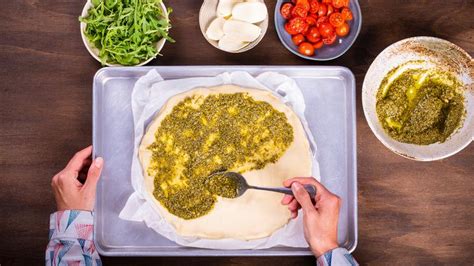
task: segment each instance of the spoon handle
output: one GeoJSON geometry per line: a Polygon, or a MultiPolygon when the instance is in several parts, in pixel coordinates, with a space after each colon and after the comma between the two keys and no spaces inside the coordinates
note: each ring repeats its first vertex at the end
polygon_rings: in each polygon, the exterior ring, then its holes
{"type": "MultiPolygon", "coordinates": [[[[269,191],[277,192],[290,195],[293,195],[291,188],[281,187],[273,187],[275,188],[267,187],[249,186],[249,188],[253,189],[269,191]]],[[[303,185],[305,189],[309,194],[311,199],[314,199],[316,195],[316,187],[312,185],[306,184],[307,185],[303,185]]]]}

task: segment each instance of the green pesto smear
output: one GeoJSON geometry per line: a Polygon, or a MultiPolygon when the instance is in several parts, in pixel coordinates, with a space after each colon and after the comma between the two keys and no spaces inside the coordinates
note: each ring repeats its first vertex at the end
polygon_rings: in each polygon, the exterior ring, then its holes
{"type": "Polygon", "coordinates": [[[401,142],[422,145],[427,145],[438,142],[442,143],[461,125],[464,115],[464,97],[461,89],[462,85],[452,74],[434,69],[427,69],[420,67],[400,69],[403,65],[389,72],[382,82],[376,97],[376,110],[378,118],[384,129],[393,139],[401,142]]]}
{"type": "Polygon", "coordinates": [[[230,178],[224,174],[222,173],[218,173],[210,176],[207,180],[206,186],[210,192],[218,196],[219,196],[227,198],[236,198],[238,195],[239,184],[236,179],[230,178]]]}
{"type": "Polygon", "coordinates": [[[232,186],[215,184],[211,190],[206,184],[206,180],[213,173],[227,170],[241,173],[264,168],[267,164],[274,163],[281,157],[293,141],[293,128],[288,122],[285,114],[274,109],[269,103],[255,100],[246,93],[235,93],[188,97],[176,105],[171,112],[164,118],[155,134],[155,142],[148,147],[152,152],[152,158],[150,166],[147,170],[149,175],[154,177],[155,189],[153,195],[170,213],[185,219],[193,219],[207,214],[213,207],[219,194],[231,194],[232,186]]]}

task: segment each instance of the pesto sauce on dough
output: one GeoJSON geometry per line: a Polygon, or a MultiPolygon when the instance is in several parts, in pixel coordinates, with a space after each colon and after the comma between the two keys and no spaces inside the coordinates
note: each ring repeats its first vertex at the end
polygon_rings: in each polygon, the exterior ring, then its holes
{"type": "Polygon", "coordinates": [[[230,178],[223,174],[213,174],[207,181],[206,185],[209,191],[214,194],[222,197],[229,198],[234,198],[238,196],[239,183],[234,179],[230,178]]]}
{"type": "Polygon", "coordinates": [[[261,169],[267,164],[276,162],[284,153],[293,141],[293,127],[289,124],[285,114],[276,110],[267,102],[255,100],[246,93],[235,93],[188,97],[176,105],[172,110],[162,121],[155,134],[155,142],[147,148],[153,152],[150,166],[147,170],[149,175],[154,177],[154,196],[170,213],[185,219],[193,219],[207,214],[213,207],[217,199],[216,197],[222,190],[215,185],[211,192],[206,185],[206,179],[213,173],[226,170],[242,173],[246,171],[261,169]]]}
{"type": "Polygon", "coordinates": [[[448,73],[430,69],[419,69],[409,69],[400,74],[391,84],[387,84],[390,76],[396,73],[397,68],[389,72],[382,82],[376,97],[376,110],[378,118],[384,129],[393,139],[401,142],[422,145],[426,145],[438,142],[444,142],[460,125],[464,116],[464,99],[461,89],[461,85],[454,76],[448,73]]]}

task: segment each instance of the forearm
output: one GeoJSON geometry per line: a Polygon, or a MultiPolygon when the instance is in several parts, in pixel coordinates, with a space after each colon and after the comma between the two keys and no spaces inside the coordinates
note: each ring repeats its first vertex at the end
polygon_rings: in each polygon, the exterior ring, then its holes
{"type": "Polygon", "coordinates": [[[71,264],[84,265],[101,265],[100,258],[95,248],[93,240],[93,213],[88,211],[69,210],[65,211],[59,211],[50,215],[50,225],[49,242],[46,251],[46,265],[67,265],[71,264]]]}
{"type": "Polygon", "coordinates": [[[353,266],[355,265],[359,265],[349,252],[344,248],[337,248],[329,251],[317,258],[317,265],[320,266],[330,266],[349,265],[353,266]]]}

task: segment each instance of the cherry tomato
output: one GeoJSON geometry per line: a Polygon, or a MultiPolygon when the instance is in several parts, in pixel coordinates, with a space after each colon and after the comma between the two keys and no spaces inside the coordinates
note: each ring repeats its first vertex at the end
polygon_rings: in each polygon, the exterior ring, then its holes
{"type": "Polygon", "coordinates": [[[313,43],[313,48],[316,49],[321,49],[319,48],[323,47],[324,44],[323,41],[320,41],[316,42],[314,45],[313,43]]]}
{"type": "Polygon", "coordinates": [[[284,26],[285,30],[292,36],[292,42],[298,47],[298,51],[304,55],[311,56],[315,54],[315,49],[319,49],[326,45],[330,45],[335,43],[338,36],[343,37],[349,35],[350,27],[346,21],[353,19],[352,11],[348,8],[350,0],[292,0],[281,5],[280,12],[283,18],[287,20],[284,26]]]}
{"type": "Polygon", "coordinates": [[[340,27],[343,23],[344,25],[344,20],[341,14],[341,13],[336,12],[338,13],[334,13],[329,16],[329,21],[331,25],[335,27],[340,27]]]}
{"type": "Polygon", "coordinates": [[[309,11],[310,7],[310,0],[297,0],[295,1],[296,5],[300,5],[305,9],[309,11]]]}
{"type": "Polygon", "coordinates": [[[329,45],[334,43],[336,39],[336,34],[333,30],[329,35],[324,38],[323,39],[323,43],[329,45]]]}
{"type": "Polygon", "coordinates": [[[288,22],[286,23],[285,23],[284,27],[286,32],[291,35],[297,34],[298,33],[291,28],[290,27],[289,22],[288,22]]]}
{"type": "Polygon", "coordinates": [[[316,27],[318,27],[319,28],[322,23],[327,22],[328,22],[328,17],[326,16],[322,16],[318,18],[316,22],[316,27]]]}
{"type": "Polygon", "coordinates": [[[297,46],[303,42],[304,40],[305,42],[305,38],[303,34],[295,34],[297,35],[293,35],[292,38],[293,43],[297,46]]]}
{"type": "Polygon", "coordinates": [[[304,32],[305,31],[308,29],[308,25],[304,19],[300,17],[295,17],[291,19],[290,19],[286,25],[285,23],[285,28],[288,33],[292,35],[304,32]]]}
{"type": "Polygon", "coordinates": [[[303,31],[300,33],[302,34],[306,36],[306,35],[309,31],[309,25],[306,26],[308,27],[305,27],[303,31]]]}
{"type": "Polygon", "coordinates": [[[305,17],[307,16],[307,14],[310,10],[310,5],[309,0],[297,0],[296,3],[296,4],[293,9],[291,14],[294,16],[305,17]]]}
{"type": "Polygon", "coordinates": [[[349,33],[350,29],[349,25],[347,23],[343,23],[342,25],[336,28],[336,34],[341,37],[342,37],[346,36],[349,33]]]}
{"type": "Polygon", "coordinates": [[[319,8],[319,2],[316,0],[311,0],[310,5],[310,10],[309,12],[313,14],[316,14],[318,12],[319,8]]]}
{"type": "Polygon", "coordinates": [[[334,9],[332,5],[330,4],[328,4],[327,7],[328,11],[327,12],[327,16],[330,16],[334,11],[334,9]]]}
{"type": "Polygon", "coordinates": [[[291,18],[291,12],[293,8],[293,4],[288,2],[286,3],[284,3],[281,7],[280,12],[283,18],[287,19],[291,18]]]}
{"type": "Polygon", "coordinates": [[[313,56],[314,54],[314,48],[312,44],[308,42],[304,42],[299,45],[298,49],[301,54],[308,56],[313,56]]]}
{"type": "Polygon", "coordinates": [[[319,8],[317,13],[319,17],[321,16],[325,16],[327,13],[327,5],[323,3],[321,3],[320,5],[319,3],[319,8]]]}
{"type": "Polygon", "coordinates": [[[350,9],[346,7],[345,7],[341,10],[341,14],[344,20],[349,21],[353,19],[353,15],[350,9]]]}
{"type": "Polygon", "coordinates": [[[325,22],[321,24],[318,29],[322,37],[326,38],[334,33],[334,28],[330,23],[326,22],[325,22]]]}
{"type": "Polygon", "coordinates": [[[346,0],[332,0],[332,5],[336,8],[341,8],[345,6],[345,4],[346,0]]]}
{"type": "Polygon", "coordinates": [[[321,34],[320,34],[318,29],[315,27],[311,27],[306,35],[306,39],[310,42],[313,43],[319,42],[321,38],[321,34]]]}
{"type": "Polygon", "coordinates": [[[305,20],[308,24],[310,26],[315,25],[317,21],[317,19],[315,17],[311,16],[307,16],[305,19],[305,20]]]}
{"type": "Polygon", "coordinates": [[[291,15],[294,17],[303,17],[303,18],[307,16],[307,13],[306,9],[305,9],[300,5],[295,5],[292,10],[291,15]]]}

